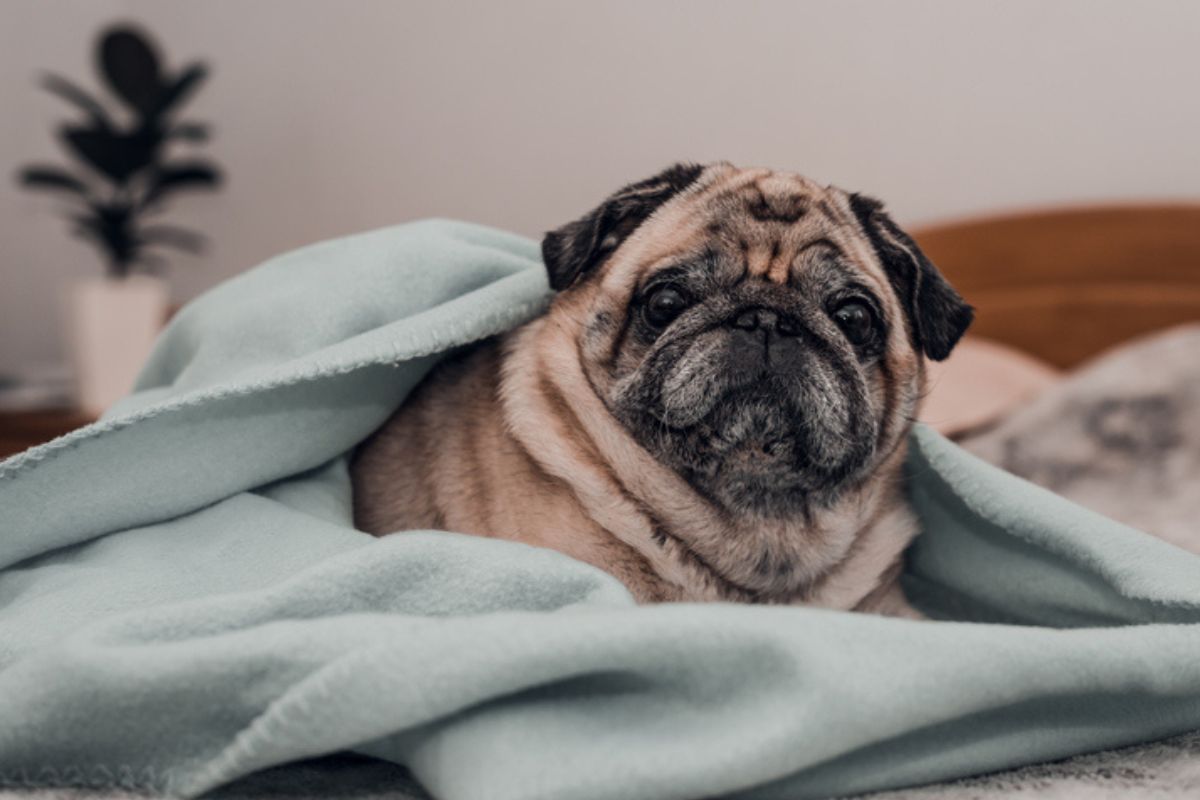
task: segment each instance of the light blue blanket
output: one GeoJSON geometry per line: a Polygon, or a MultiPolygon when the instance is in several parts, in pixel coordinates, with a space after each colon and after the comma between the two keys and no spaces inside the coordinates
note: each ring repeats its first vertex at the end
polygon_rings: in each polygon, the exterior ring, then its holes
{"type": "Polygon", "coordinates": [[[445,350],[513,327],[542,309],[548,293],[534,242],[458,223],[429,221],[321,244],[278,258],[219,287],[184,309],[163,336],[133,395],[98,424],[0,464],[0,779],[9,783],[124,785],[193,796],[259,768],[348,748],[407,764],[435,796],[449,800],[559,800],[708,797],[808,798],[937,780],[1200,728],[1200,558],[1099,517],[978,461],[926,429],[917,429],[909,470],[924,532],[912,554],[906,588],[929,614],[957,621],[917,622],[811,609],[725,605],[636,606],[613,578],[551,551],[453,534],[417,532],[376,540],[352,529],[346,453],[385,419],[445,350]]]}

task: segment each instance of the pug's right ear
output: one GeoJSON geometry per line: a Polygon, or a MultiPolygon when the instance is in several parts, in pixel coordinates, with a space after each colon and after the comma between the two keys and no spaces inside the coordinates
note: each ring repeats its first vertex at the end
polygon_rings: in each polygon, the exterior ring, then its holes
{"type": "Polygon", "coordinates": [[[656,209],[694,183],[704,170],[704,166],[682,163],[674,165],[652,177],[626,186],[611,196],[598,207],[583,217],[546,234],[542,243],[542,253],[551,288],[558,291],[568,288],[600,266],[656,209]]]}

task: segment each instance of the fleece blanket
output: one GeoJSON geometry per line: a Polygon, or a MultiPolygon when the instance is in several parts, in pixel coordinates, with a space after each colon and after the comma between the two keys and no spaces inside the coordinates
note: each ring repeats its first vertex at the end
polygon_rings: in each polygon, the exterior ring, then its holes
{"type": "Polygon", "coordinates": [[[684,604],[637,607],[614,578],[555,553],[505,542],[423,530],[376,540],[352,529],[346,459],[353,446],[382,422],[444,352],[510,328],[537,313],[548,297],[534,242],[457,222],[427,222],[327,242],[276,259],[206,294],[179,314],[157,346],[134,394],[95,425],[0,463],[0,780],[19,785],[118,785],[192,797],[257,770],[312,755],[349,750],[405,764],[436,798],[808,798],[923,783],[1162,737],[1200,726],[1200,558],[1088,511],[986,464],[922,427],[915,432],[908,479],[924,531],[909,555],[905,588],[933,621],[908,621],[816,609],[684,604]]]}

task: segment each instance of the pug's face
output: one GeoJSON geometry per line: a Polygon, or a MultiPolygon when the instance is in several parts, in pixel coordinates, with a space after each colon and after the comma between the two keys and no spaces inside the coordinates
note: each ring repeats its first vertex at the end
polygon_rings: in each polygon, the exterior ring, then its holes
{"type": "Polygon", "coordinates": [[[584,372],[609,411],[656,460],[671,467],[714,504],[740,517],[786,518],[834,503],[846,488],[860,486],[902,441],[915,410],[922,382],[921,356],[944,359],[971,321],[971,310],[874,200],[816,184],[800,176],[719,164],[706,167],[680,165],[620,191],[587,216],[547,235],[542,248],[553,286],[561,291],[550,312],[569,316],[580,325],[577,345],[584,372]]]}

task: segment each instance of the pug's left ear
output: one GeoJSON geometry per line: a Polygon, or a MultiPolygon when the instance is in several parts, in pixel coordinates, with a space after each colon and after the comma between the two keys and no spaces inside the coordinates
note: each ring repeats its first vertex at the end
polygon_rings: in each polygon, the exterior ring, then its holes
{"type": "Polygon", "coordinates": [[[904,233],[885,211],[880,200],[853,193],[850,197],[850,206],[876,251],[894,289],[906,308],[911,324],[915,345],[932,360],[941,361],[947,357],[972,322],[974,311],[948,282],[908,235],[904,233]]]}
{"type": "Polygon", "coordinates": [[[600,266],[634,230],[660,206],[695,182],[705,168],[699,165],[680,163],[672,166],[650,178],[625,186],[607,199],[598,207],[583,217],[546,234],[542,243],[542,254],[549,277],[550,286],[557,291],[564,290],[600,266]]]}

